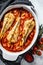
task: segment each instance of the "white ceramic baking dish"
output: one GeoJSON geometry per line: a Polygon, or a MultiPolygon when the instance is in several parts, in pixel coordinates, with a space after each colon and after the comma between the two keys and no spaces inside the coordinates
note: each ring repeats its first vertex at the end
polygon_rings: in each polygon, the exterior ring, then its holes
{"type": "Polygon", "coordinates": [[[1,48],[3,58],[10,61],[15,61],[19,55],[20,55],[28,51],[34,44],[37,38],[39,30],[38,18],[37,17],[33,10],[30,8],[32,7],[24,4],[14,4],[16,5],[11,5],[6,8],[2,13],[0,17],[0,21],[1,20],[4,14],[8,11],[14,8],[18,8],[22,7],[27,10],[31,12],[35,19],[36,23],[36,31],[33,39],[31,43],[25,50],[18,52],[10,52],[3,48],[1,44],[0,45],[0,50],[1,48]]]}

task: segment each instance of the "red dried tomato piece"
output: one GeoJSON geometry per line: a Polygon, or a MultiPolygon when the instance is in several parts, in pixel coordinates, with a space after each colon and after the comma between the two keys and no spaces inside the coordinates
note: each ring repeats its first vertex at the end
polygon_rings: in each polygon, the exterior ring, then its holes
{"type": "Polygon", "coordinates": [[[33,56],[29,53],[27,53],[24,55],[24,59],[28,62],[32,62],[34,60],[33,56]]]}
{"type": "Polygon", "coordinates": [[[43,51],[43,48],[40,49],[43,51]]]}
{"type": "Polygon", "coordinates": [[[40,56],[42,55],[41,51],[37,51],[36,54],[40,56]]]}
{"type": "Polygon", "coordinates": [[[35,51],[39,50],[38,49],[37,46],[34,46],[33,49],[35,51]]]}
{"type": "Polygon", "coordinates": [[[41,38],[42,43],[43,42],[43,38],[41,38]]]}
{"type": "Polygon", "coordinates": [[[43,45],[43,42],[41,41],[39,41],[40,46],[42,43],[43,45]]]}

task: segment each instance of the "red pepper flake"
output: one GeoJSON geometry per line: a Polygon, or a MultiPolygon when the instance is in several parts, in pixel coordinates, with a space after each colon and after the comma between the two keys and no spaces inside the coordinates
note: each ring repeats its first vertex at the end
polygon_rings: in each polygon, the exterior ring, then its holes
{"type": "Polygon", "coordinates": [[[32,62],[34,60],[33,56],[29,53],[27,53],[27,55],[26,53],[24,57],[27,62],[32,62]]]}

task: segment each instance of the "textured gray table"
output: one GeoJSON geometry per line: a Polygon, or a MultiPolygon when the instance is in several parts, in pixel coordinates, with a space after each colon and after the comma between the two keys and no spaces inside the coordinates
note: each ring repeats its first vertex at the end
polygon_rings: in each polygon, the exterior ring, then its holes
{"type": "MultiPolygon", "coordinates": [[[[43,12],[43,0],[38,1],[40,0],[35,1],[37,0],[31,0],[31,1],[35,7],[37,11],[38,15],[39,23],[42,24],[43,24],[43,14],[42,16],[43,12]]],[[[42,56],[40,56],[34,55],[34,62],[30,63],[28,63],[23,59],[22,58],[21,65],[43,65],[43,53],[42,51],[42,56]]],[[[9,64],[5,63],[5,60],[4,63],[0,54],[0,65],[7,65],[9,64]]],[[[10,63],[9,65],[11,65],[10,63]]],[[[12,63],[12,65],[13,65],[13,64],[12,63]]]]}

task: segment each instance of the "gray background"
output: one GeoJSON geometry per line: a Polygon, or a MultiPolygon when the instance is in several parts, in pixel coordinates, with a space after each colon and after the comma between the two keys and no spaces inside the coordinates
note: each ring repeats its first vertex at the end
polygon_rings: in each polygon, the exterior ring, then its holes
{"type": "MultiPolygon", "coordinates": [[[[38,15],[39,23],[40,25],[43,24],[43,0],[30,0],[33,4],[34,5],[38,15]]],[[[34,62],[30,63],[28,63],[23,59],[22,58],[21,65],[43,65],[43,51],[41,56],[34,55],[34,62]]],[[[5,65],[7,64],[0,59],[0,65],[5,65]]],[[[1,55],[0,57],[1,59],[1,55]]]]}

